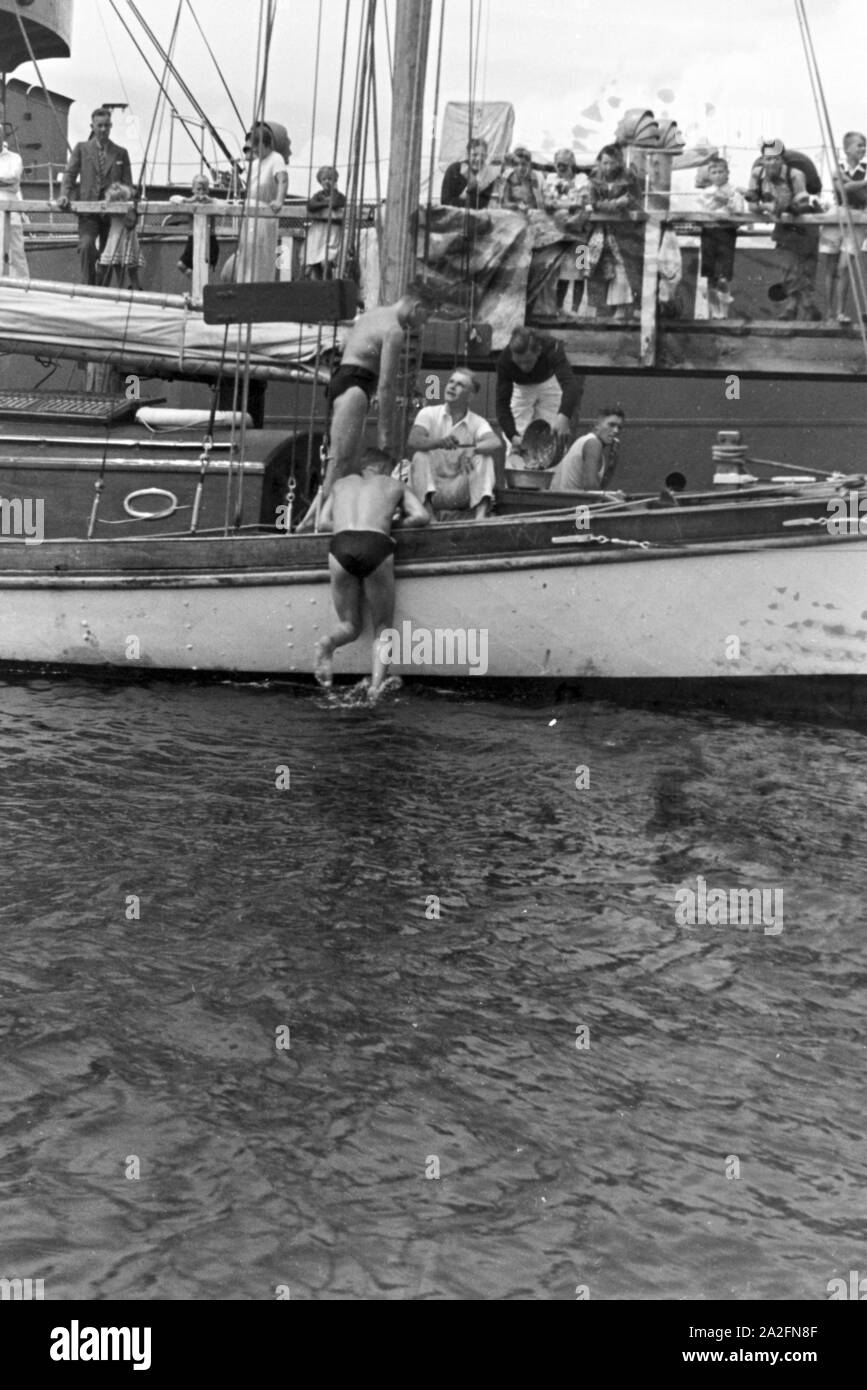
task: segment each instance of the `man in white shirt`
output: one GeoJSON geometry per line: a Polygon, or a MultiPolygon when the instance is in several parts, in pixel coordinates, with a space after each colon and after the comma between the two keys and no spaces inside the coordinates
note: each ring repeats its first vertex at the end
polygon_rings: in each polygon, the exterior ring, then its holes
{"type": "Polygon", "coordinates": [[[461,368],[452,373],[447,383],[442,405],[425,407],[418,413],[409,435],[408,449],[413,454],[408,485],[436,521],[480,519],[488,514],[494,498],[495,476],[493,457],[502,447],[501,441],[487,420],[469,410],[469,402],[480,387],[470,370],[461,368]]]}
{"type": "Polygon", "coordinates": [[[550,491],[597,491],[606,489],[614,472],[621,430],[625,417],[620,407],[603,407],[598,414],[592,431],[576,440],[553,473],[550,487],[550,491]]]}

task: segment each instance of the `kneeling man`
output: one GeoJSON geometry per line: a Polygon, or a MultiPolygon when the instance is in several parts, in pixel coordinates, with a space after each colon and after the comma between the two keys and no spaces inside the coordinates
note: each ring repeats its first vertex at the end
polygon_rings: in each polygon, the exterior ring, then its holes
{"type": "Polygon", "coordinates": [[[459,368],[452,373],[445,388],[443,405],[425,407],[418,413],[408,438],[408,450],[412,452],[410,487],[435,521],[482,519],[488,513],[493,503],[495,488],[494,456],[503,446],[488,421],[469,409],[469,401],[478,392],[479,384],[469,369],[459,368]]]}
{"type": "Polygon", "coordinates": [[[332,598],[339,624],[316,644],[315,677],[325,688],[331,687],[333,650],[356,640],[362,629],[361,601],[364,596],[370,609],[374,636],[372,654],[370,698],[378,697],[389,668],[382,657],[382,632],[392,627],[394,606],[394,559],[395,543],[390,534],[396,510],[401,509],[403,525],[422,526],[429,524],[428,513],[409,489],[390,477],[391,463],[389,455],[379,450],[368,450],[360,473],[336,479],[319,519],[322,527],[333,531],[329,555],[332,598]]]}

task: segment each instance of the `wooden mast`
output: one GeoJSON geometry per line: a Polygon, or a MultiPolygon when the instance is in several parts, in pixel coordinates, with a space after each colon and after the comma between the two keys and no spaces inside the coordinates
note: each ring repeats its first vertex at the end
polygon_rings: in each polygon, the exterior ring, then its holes
{"type": "Polygon", "coordinates": [[[415,270],[415,242],[419,201],[426,69],[433,0],[399,0],[396,19],[389,162],[383,241],[381,251],[381,301],[388,304],[398,299],[415,270]]]}

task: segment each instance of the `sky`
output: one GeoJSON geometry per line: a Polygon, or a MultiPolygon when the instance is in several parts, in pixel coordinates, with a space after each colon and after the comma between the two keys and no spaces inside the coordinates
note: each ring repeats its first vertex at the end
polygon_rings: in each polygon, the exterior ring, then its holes
{"type": "MultiPolygon", "coordinates": [[[[760,137],[779,135],[789,146],[816,151],[821,142],[793,0],[593,0],[445,0],[439,122],[447,100],[467,102],[471,89],[469,45],[472,17],[479,35],[475,100],[510,101],[515,107],[514,143],[526,143],[541,154],[580,138],[592,150],[611,138],[620,113],[633,106],[673,117],[690,138],[703,136],[728,147],[735,167],[747,170],[760,137]]],[[[363,0],[278,0],[268,91],[268,114],[288,127],[294,143],[289,192],[307,193],[310,166],[333,160],[344,16],[349,8],[348,73],[340,139],[345,146],[363,0]],[[321,42],[315,131],[312,127],[317,24],[321,13],[321,42]]],[[[49,60],[39,66],[48,87],[76,99],[70,115],[70,139],[86,138],[90,110],[101,101],[129,102],[130,115],[115,134],[139,161],[153,117],[157,86],[107,0],[74,0],[71,60],[49,60]]],[[[867,128],[863,59],[867,51],[866,0],[808,0],[807,8],[837,141],[845,130],[867,128]]],[[[138,0],[138,8],[163,43],[167,45],[181,3],[175,59],[181,74],[233,149],[239,146],[240,126],[215,68],[199,36],[187,0],[138,0]]],[[[253,110],[259,0],[191,0],[245,122],[253,110]]],[[[378,0],[380,125],[386,148],[390,102],[385,16],[393,40],[395,0],[378,0]]],[[[429,152],[441,0],[434,0],[424,159],[429,152]]],[[[198,165],[198,155],[176,124],[173,145],[173,177],[186,178],[198,165]]],[[[129,10],[129,0],[114,0],[159,72],[163,66],[129,10]]],[[[196,119],[189,101],[172,82],[169,91],[180,115],[196,119]]],[[[159,128],[158,154],[164,178],[170,120],[159,128]]],[[[14,76],[37,81],[31,65],[23,65],[14,76]]],[[[364,192],[375,194],[372,169],[364,192]]]]}

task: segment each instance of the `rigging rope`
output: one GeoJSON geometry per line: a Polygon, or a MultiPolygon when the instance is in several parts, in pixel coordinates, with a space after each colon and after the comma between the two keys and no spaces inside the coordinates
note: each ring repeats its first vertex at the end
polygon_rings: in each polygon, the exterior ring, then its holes
{"type": "MultiPolygon", "coordinates": [[[[376,15],[376,0],[365,0],[363,33],[359,37],[359,51],[350,137],[350,169],[347,204],[339,267],[343,273],[350,249],[354,246],[359,235],[361,206],[364,194],[370,95],[369,71],[373,58],[373,33],[376,15]]],[[[326,232],[330,234],[333,213],[329,206],[326,232]]]]}
{"type": "MultiPolygon", "coordinates": [[[[476,0],[470,0],[469,13],[468,80],[468,147],[474,137],[475,105],[477,68],[478,26],[476,0]]],[[[472,213],[468,199],[465,217],[464,249],[462,257],[462,267],[463,277],[468,286],[468,313],[470,325],[475,319],[475,281],[470,269],[475,239],[475,230],[472,213]]],[[[466,156],[469,161],[469,148],[466,156]]],[[[454,359],[457,361],[457,350],[454,359]]]]}
{"type": "MultiPolygon", "coordinates": [[[[94,496],[87,529],[87,539],[92,539],[98,516],[101,495],[104,488],[108,449],[110,441],[110,422],[106,421],[105,436],[99,473],[94,483],[94,496]]],[[[133,210],[137,218],[139,196],[143,186],[151,139],[161,98],[159,93],[144,152],[139,187],[133,190],[133,210]]],[[[134,300],[134,293],[131,289],[128,293],[127,308],[121,339],[119,356],[122,362],[128,340],[134,300]]],[[[170,41],[169,54],[173,51],[177,36],[182,4],[183,0],[179,1],[170,41]]],[[[160,94],[164,88],[160,83],[160,94]]]]}
{"type": "MultiPolygon", "coordinates": [[[[232,161],[234,156],[207,115],[205,111],[177,69],[172,60],[168,58],[167,66],[183,93],[191,103],[198,116],[210,132],[222,150],[226,158],[232,161]]],[[[138,9],[135,0],[127,0],[127,4],[161,57],[167,57],[166,52],[138,9]]]]}
{"type": "Polygon", "coordinates": [[[393,86],[394,74],[394,67],[390,25],[389,20],[388,0],[385,0],[384,10],[385,18],[385,30],[387,59],[388,61],[390,85],[393,86]]]}
{"type": "Polygon", "coordinates": [[[119,84],[126,100],[127,108],[130,109],[131,105],[127,88],[117,58],[105,20],[104,16],[104,12],[102,8],[98,8],[97,12],[99,16],[101,26],[116,72],[119,84]]]}
{"type": "Polygon", "coordinates": [[[423,266],[425,277],[427,277],[430,248],[431,230],[431,217],[433,201],[436,142],[439,114],[442,61],[444,42],[445,8],[446,0],[441,0],[439,29],[431,133],[429,164],[427,205],[426,209],[423,266]]]}
{"type": "Polygon", "coordinates": [[[376,73],[376,65],[375,60],[371,68],[372,125],[373,129],[374,153],[375,199],[378,214],[382,201],[381,178],[381,165],[379,131],[378,100],[378,93],[376,73]]]}
{"type": "MultiPolygon", "coordinates": [[[[397,294],[403,294],[407,280],[414,278],[418,257],[417,207],[413,209],[412,204],[415,198],[416,180],[408,177],[402,182],[399,226],[410,229],[410,243],[408,249],[405,243],[400,249],[401,276],[397,289],[397,294]],[[403,263],[408,250],[409,264],[403,263]]],[[[417,371],[418,359],[416,352],[419,342],[418,329],[405,333],[401,353],[403,394],[398,408],[399,436],[403,444],[407,437],[409,412],[413,403],[410,388],[410,373],[414,365],[417,371]]],[[[422,50],[426,42],[426,34],[423,25],[419,25],[416,37],[416,51],[413,71],[418,75],[421,68],[422,50]]]]}
{"type": "Polygon", "coordinates": [[[243,118],[234,98],[217,59],[209,43],[206,35],[193,8],[192,0],[187,0],[187,6],[212,60],[240,127],[243,135],[243,118]]]}
{"type": "Polygon", "coordinates": [[[336,168],[338,164],[338,153],[346,70],[346,61],[349,25],[350,0],[345,0],[345,8],[342,45],[338,89],[338,103],[335,124],[335,129],[332,164],[336,168]]]}
{"type": "MultiPolygon", "coordinates": [[[[252,178],[253,151],[256,144],[256,129],[267,122],[265,117],[270,50],[276,13],[277,0],[260,0],[254,91],[254,119],[250,129],[254,137],[251,143],[248,165],[248,189],[252,178]]],[[[237,399],[238,375],[242,371],[241,415],[239,437],[238,485],[234,521],[235,530],[241,525],[244,484],[244,457],[246,442],[246,424],[249,401],[250,370],[252,353],[252,321],[246,324],[246,339],[243,352],[243,369],[240,360],[240,346],[241,330],[239,324],[239,357],[236,362],[234,398],[237,399]]],[[[253,233],[251,252],[254,265],[258,261],[257,226],[263,216],[258,198],[252,218],[246,213],[247,223],[252,223],[253,233]]],[[[228,533],[232,471],[231,461],[227,480],[226,529],[228,533]]],[[[237,278],[238,259],[236,254],[235,273],[237,278]]],[[[231,439],[234,444],[234,420],[231,439]]]]}
{"type": "Polygon", "coordinates": [[[482,93],[481,98],[483,104],[486,100],[487,84],[487,73],[489,49],[491,9],[490,4],[490,0],[482,0],[485,10],[486,17],[485,24],[484,53],[484,57],[482,61],[482,93]]]}
{"type": "Polygon", "coordinates": [[[318,0],[315,56],[310,143],[310,159],[308,167],[307,200],[309,204],[312,193],[313,163],[315,156],[315,145],[321,53],[322,15],[323,9],[323,0],[318,0]]]}
{"type": "Polygon", "coordinates": [[[484,0],[479,0],[476,22],[476,28],[474,49],[472,82],[471,95],[471,101],[475,103],[478,87],[478,72],[481,43],[481,23],[484,0]]]}
{"type": "MultiPolygon", "coordinates": [[[[157,84],[158,90],[162,89],[161,79],[149,60],[128,24],[119,10],[116,0],[108,0],[117,18],[157,84]]],[[[172,110],[198,152],[204,157],[204,146],[198,144],[196,138],[192,133],[186,120],[169,100],[172,110]]]]}
{"type": "MultiPolygon", "coordinates": [[[[307,203],[309,204],[312,194],[313,169],[318,108],[318,95],[321,59],[323,0],[318,0],[311,127],[307,185],[307,203]]],[[[306,463],[308,489],[311,476],[313,461],[313,444],[317,407],[317,389],[315,385],[310,390],[310,406],[307,436],[306,463]]],[[[323,324],[317,325],[317,340],[314,361],[314,371],[318,377],[321,359],[323,324]]],[[[296,456],[295,435],[293,431],[290,465],[290,477],[295,482],[296,456]]],[[[300,350],[303,326],[299,324],[298,337],[300,350]]],[[[295,389],[296,403],[298,398],[298,384],[295,389]]]]}
{"type": "Polygon", "coordinates": [[[140,189],[144,187],[147,166],[151,143],[161,102],[168,102],[166,81],[171,61],[171,56],[177,36],[183,0],[179,0],[169,46],[167,53],[162,79],[159,79],[159,89],[150,128],[144,149],[139,184],[140,189]]]}
{"type": "Polygon", "coordinates": [[[28,51],[29,59],[35,69],[49,108],[58,127],[68,153],[72,151],[65,129],[51,99],[51,94],[43,78],[24,23],[21,14],[16,12],[16,16],[21,33],[28,51]]]}

